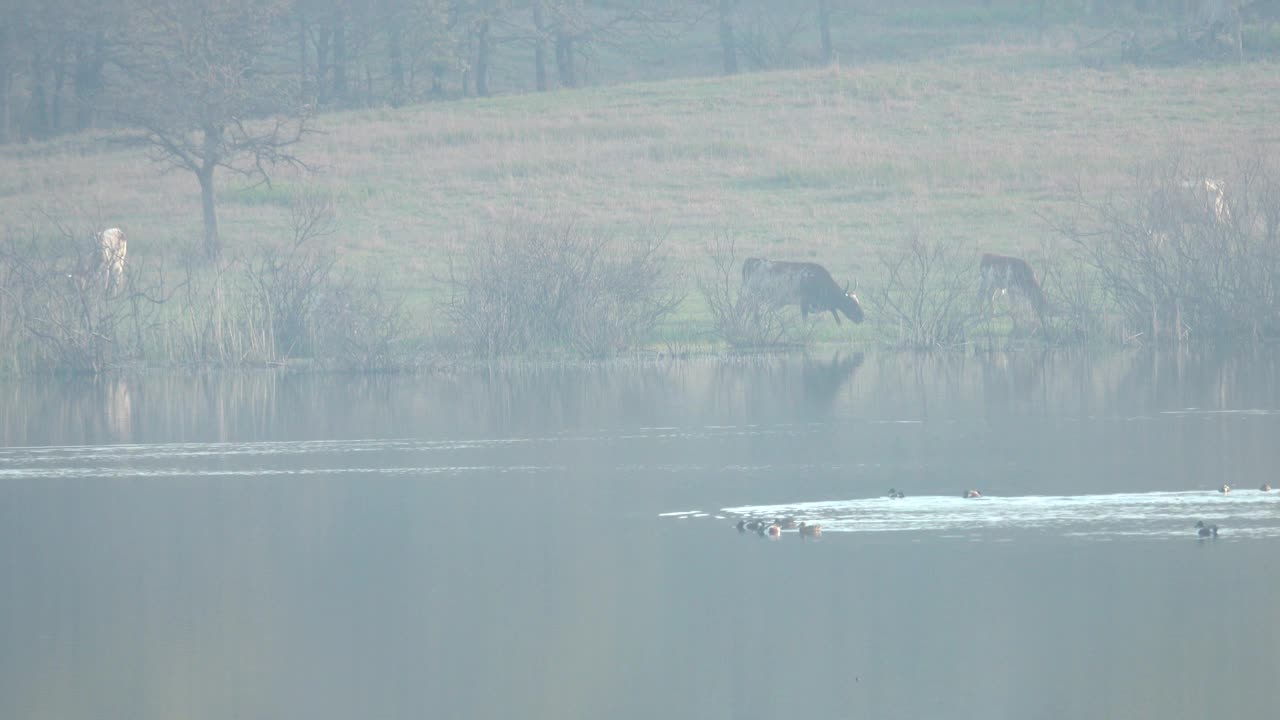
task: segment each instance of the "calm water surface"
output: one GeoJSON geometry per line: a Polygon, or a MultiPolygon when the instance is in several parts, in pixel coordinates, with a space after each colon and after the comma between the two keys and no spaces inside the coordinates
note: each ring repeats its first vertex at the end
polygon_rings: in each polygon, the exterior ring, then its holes
{"type": "Polygon", "coordinates": [[[249,375],[0,384],[0,718],[777,718],[791,716],[894,718],[1270,718],[1279,702],[1280,492],[1260,493],[1263,481],[1280,487],[1280,363],[1267,352],[1231,356],[986,354],[948,359],[844,352],[790,358],[641,363],[409,379],[249,375]],[[733,530],[737,519],[783,514],[824,524],[821,540],[803,540],[792,530],[775,542],[733,530]],[[1198,518],[1223,526],[1218,541],[1199,541],[1192,526],[1198,518]],[[983,490],[981,501],[959,498],[968,487],[983,490]]]}

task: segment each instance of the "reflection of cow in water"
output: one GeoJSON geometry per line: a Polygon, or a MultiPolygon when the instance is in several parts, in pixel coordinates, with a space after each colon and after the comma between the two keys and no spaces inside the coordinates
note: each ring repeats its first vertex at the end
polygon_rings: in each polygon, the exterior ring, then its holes
{"type": "Polygon", "coordinates": [[[1020,258],[989,253],[983,253],[980,265],[981,282],[980,297],[984,303],[992,302],[997,294],[1007,294],[1017,292],[1027,300],[1041,319],[1048,309],[1048,302],[1029,264],[1020,258]]]}
{"type": "Polygon", "coordinates": [[[820,264],[808,262],[773,261],[757,258],[747,258],[742,267],[743,281],[741,294],[776,309],[788,305],[800,305],[802,317],[806,319],[810,311],[822,312],[830,311],[837,322],[841,322],[838,311],[856,323],[863,322],[864,315],[856,295],[837,285],[828,271],[820,264]]]}
{"type": "Polygon", "coordinates": [[[801,372],[802,394],[805,410],[811,414],[824,415],[830,412],[842,389],[863,363],[864,357],[862,353],[847,355],[836,351],[827,362],[807,354],[804,357],[801,372]]]}

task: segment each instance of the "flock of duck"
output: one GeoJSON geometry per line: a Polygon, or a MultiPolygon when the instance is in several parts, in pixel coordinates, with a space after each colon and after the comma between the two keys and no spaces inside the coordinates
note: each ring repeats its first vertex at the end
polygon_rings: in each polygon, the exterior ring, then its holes
{"type": "MultiPolygon", "coordinates": [[[[1220,527],[1215,524],[1208,524],[1203,521],[1197,521],[1195,526],[1199,538],[1218,538],[1220,527]]],[[[1233,490],[1229,484],[1222,484],[1217,492],[1224,494],[1230,493],[1233,490]]],[[[1271,492],[1272,486],[1268,483],[1263,483],[1258,490],[1262,492],[1271,492]]]]}
{"type": "MultiPolygon", "coordinates": [[[[754,532],[761,536],[776,539],[781,537],[782,531],[796,529],[801,538],[817,537],[821,535],[821,524],[810,525],[803,521],[798,522],[792,517],[779,517],[772,519],[741,519],[736,524],[736,528],[739,533],[754,532]]],[[[1207,524],[1203,521],[1197,521],[1195,527],[1199,538],[1218,538],[1220,527],[1215,524],[1207,524]]],[[[976,489],[967,489],[961,497],[967,499],[983,498],[982,493],[976,489]]],[[[886,496],[893,499],[902,499],[906,497],[903,492],[895,488],[890,488],[886,496]]],[[[1222,484],[1217,492],[1224,494],[1230,493],[1232,489],[1230,485],[1222,484]]],[[[1262,492],[1271,492],[1271,484],[1265,483],[1258,488],[1262,492]]]]}
{"type": "Polygon", "coordinates": [[[783,529],[797,529],[801,538],[817,537],[821,535],[821,524],[810,525],[803,521],[797,523],[796,519],[791,517],[781,517],[774,519],[767,519],[739,520],[736,526],[738,532],[743,533],[751,530],[762,536],[766,536],[772,539],[780,538],[783,529]]]}

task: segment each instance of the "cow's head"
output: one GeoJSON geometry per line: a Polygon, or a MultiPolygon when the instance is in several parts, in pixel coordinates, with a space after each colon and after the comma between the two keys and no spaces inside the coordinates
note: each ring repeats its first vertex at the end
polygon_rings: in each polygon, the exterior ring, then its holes
{"type": "Polygon", "coordinates": [[[852,291],[847,281],[844,290],[845,299],[844,300],[842,310],[848,318],[857,323],[861,323],[864,319],[864,314],[855,292],[856,286],[852,291]]]}

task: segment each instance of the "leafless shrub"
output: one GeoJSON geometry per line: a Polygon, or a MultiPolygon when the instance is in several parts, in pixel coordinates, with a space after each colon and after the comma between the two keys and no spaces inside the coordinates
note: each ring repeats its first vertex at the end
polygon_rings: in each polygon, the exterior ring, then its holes
{"type": "Polygon", "coordinates": [[[362,372],[390,372],[416,369],[424,363],[425,355],[423,336],[413,325],[402,298],[392,298],[372,279],[359,280],[348,276],[335,283],[325,294],[319,310],[325,319],[320,328],[320,341],[325,349],[327,363],[345,371],[362,372]]]}
{"type": "Polygon", "coordinates": [[[163,271],[150,269],[143,261],[134,260],[119,284],[108,282],[96,248],[86,240],[92,233],[59,226],[50,238],[33,229],[21,235],[10,230],[0,242],[0,265],[5,283],[0,295],[10,317],[8,333],[11,346],[28,345],[27,361],[49,369],[96,372],[144,357],[145,339],[159,322],[158,306],[164,302],[163,271]]]}
{"type": "Polygon", "coordinates": [[[739,35],[738,48],[740,53],[751,67],[756,70],[775,69],[794,62],[797,58],[796,44],[799,34],[807,28],[812,19],[803,13],[780,14],[773,8],[761,5],[741,9],[745,11],[739,35]]]}
{"type": "Polygon", "coordinates": [[[1098,200],[1077,189],[1072,198],[1075,210],[1071,216],[1055,222],[1055,227],[1079,247],[1085,259],[1097,272],[1104,296],[1134,335],[1157,341],[1183,341],[1191,338],[1214,339],[1274,338],[1280,334],[1280,191],[1280,173],[1273,163],[1251,158],[1237,164],[1236,171],[1221,182],[1228,212],[1200,189],[1208,175],[1173,160],[1137,174],[1131,192],[1098,200]]]}
{"type": "Polygon", "coordinates": [[[1050,310],[1042,315],[1040,330],[1044,342],[1055,345],[1087,343],[1111,337],[1101,311],[1102,297],[1097,274],[1077,253],[1069,253],[1058,247],[1051,247],[1045,244],[1035,258],[1034,265],[1042,270],[1041,287],[1049,300],[1050,310]]]}
{"type": "Polygon", "coordinates": [[[330,195],[309,192],[301,194],[290,206],[292,239],[284,248],[260,243],[255,254],[243,261],[243,278],[246,284],[248,321],[252,345],[267,362],[282,362],[290,357],[303,356],[314,357],[317,311],[330,281],[336,259],[332,252],[319,248],[315,241],[332,233],[335,226],[334,206],[330,195]]]}
{"type": "Polygon", "coordinates": [[[803,333],[803,327],[780,309],[771,306],[759,295],[742,292],[742,260],[736,250],[736,243],[732,236],[721,233],[712,239],[708,253],[712,268],[697,277],[697,286],[711,314],[716,335],[734,348],[764,348],[806,344],[807,338],[803,333]]]}
{"type": "MultiPolygon", "coordinates": [[[[21,297],[18,284],[19,278],[18,269],[7,256],[7,253],[0,253],[0,371],[7,366],[9,370],[17,370],[17,347],[20,336],[21,322],[19,315],[21,297]]],[[[7,243],[1,247],[7,248],[7,243]]]]}
{"type": "Polygon", "coordinates": [[[896,345],[917,349],[950,348],[965,343],[967,329],[975,319],[972,309],[977,276],[976,267],[963,243],[922,238],[918,233],[902,251],[881,253],[879,257],[884,273],[883,283],[872,291],[877,303],[876,321],[896,345]]]}
{"type": "Polygon", "coordinates": [[[498,230],[491,230],[468,242],[449,281],[452,293],[445,309],[461,344],[474,355],[494,357],[538,349],[569,349],[584,357],[603,357],[631,348],[643,340],[684,298],[673,286],[667,264],[661,255],[662,236],[648,231],[628,241],[586,231],[573,222],[526,222],[518,218],[498,230]]]}

